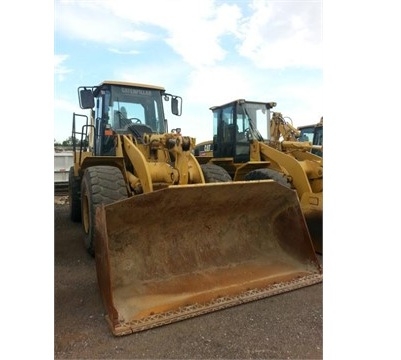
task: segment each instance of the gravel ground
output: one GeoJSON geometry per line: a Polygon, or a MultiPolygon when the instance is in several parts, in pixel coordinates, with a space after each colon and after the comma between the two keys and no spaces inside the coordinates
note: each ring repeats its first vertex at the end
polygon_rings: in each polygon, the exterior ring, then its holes
{"type": "Polygon", "coordinates": [[[56,198],[55,203],[55,252],[54,355],[55,359],[255,359],[323,359],[323,287],[322,283],[242,305],[215,312],[145,331],[121,337],[113,337],[104,318],[104,310],[97,286],[94,260],[85,252],[82,241],[81,224],[70,222],[68,206],[65,198],[56,198]]]}

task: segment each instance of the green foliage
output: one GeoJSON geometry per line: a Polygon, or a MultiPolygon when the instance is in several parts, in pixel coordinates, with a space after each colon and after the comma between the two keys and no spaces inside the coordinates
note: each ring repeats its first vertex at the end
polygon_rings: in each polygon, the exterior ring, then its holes
{"type": "MultiPolygon", "coordinates": [[[[81,141],[71,136],[69,137],[60,143],[55,138],[54,141],[54,146],[72,147],[75,144],[78,148],[81,144],[81,141]]],[[[89,145],[87,140],[83,140],[82,142],[84,147],[89,145]]]]}

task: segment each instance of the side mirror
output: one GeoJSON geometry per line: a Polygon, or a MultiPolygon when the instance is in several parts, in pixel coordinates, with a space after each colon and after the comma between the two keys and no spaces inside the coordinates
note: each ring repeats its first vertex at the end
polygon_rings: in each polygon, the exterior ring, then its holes
{"type": "Polygon", "coordinates": [[[94,103],[94,96],[92,90],[90,89],[83,88],[82,90],[80,87],[79,92],[79,99],[80,107],[83,109],[93,109],[95,104],[94,103]]]}
{"type": "Polygon", "coordinates": [[[172,114],[179,116],[181,115],[182,109],[182,101],[181,97],[176,96],[172,96],[171,103],[171,110],[172,114]]]}

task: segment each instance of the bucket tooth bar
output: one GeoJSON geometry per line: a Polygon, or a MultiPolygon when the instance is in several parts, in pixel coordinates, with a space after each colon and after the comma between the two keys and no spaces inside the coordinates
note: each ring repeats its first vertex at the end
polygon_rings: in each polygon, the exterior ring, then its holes
{"type": "Polygon", "coordinates": [[[226,296],[216,299],[205,304],[195,304],[182,307],[176,310],[152,315],[141,319],[128,322],[113,322],[108,315],[106,318],[112,332],[116,336],[123,336],[157,327],[192,318],[201,315],[257,300],[265,298],[319,283],[323,281],[323,274],[314,274],[295,280],[283,283],[279,283],[262,289],[252,289],[236,296],[226,296]]]}

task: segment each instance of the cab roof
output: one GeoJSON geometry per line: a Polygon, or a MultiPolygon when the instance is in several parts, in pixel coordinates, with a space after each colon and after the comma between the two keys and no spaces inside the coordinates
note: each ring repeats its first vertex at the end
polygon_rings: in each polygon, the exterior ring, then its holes
{"type": "Polygon", "coordinates": [[[164,87],[153,85],[139,83],[129,82],[117,81],[109,80],[105,80],[98,86],[101,87],[104,85],[112,85],[132,87],[138,87],[164,91],[165,89],[164,87]]]}
{"type": "Polygon", "coordinates": [[[238,99],[224,104],[223,105],[215,106],[210,107],[209,109],[213,111],[214,110],[225,107],[229,105],[231,105],[235,103],[241,103],[260,104],[265,104],[270,109],[276,106],[277,104],[274,102],[264,102],[252,101],[248,101],[244,99],[238,99]]]}

